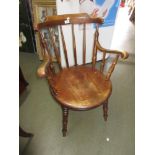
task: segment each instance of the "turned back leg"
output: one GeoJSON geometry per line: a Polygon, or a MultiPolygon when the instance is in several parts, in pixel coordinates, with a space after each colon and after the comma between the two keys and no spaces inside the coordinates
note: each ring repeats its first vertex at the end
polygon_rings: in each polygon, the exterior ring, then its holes
{"type": "Polygon", "coordinates": [[[105,121],[107,121],[108,115],[108,99],[103,105],[103,116],[105,121]]]}
{"type": "Polygon", "coordinates": [[[63,136],[66,136],[67,129],[68,117],[69,109],[65,107],[62,107],[62,115],[63,119],[62,120],[63,126],[62,130],[63,136]]]}

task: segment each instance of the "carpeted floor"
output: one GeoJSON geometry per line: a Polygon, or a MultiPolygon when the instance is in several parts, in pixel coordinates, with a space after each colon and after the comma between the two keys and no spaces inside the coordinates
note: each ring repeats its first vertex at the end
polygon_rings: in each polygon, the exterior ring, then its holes
{"type": "Polygon", "coordinates": [[[37,77],[36,72],[37,68],[40,63],[37,55],[28,53],[20,53],[20,65],[24,75],[29,84],[27,91],[20,97],[20,126],[25,130],[34,134],[34,137],[30,139],[20,137],[19,141],[20,143],[20,154],[25,155],[134,155],[134,120],[135,80],[134,78],[135,74],[134,51],[134,25],[127,20],[127,11],[120,9],[115,32],[112,47],[118,49],[126,49],[130,54],[129,58],[126,62],[119,61],[113,74],[111,79],[113,82],[113,92],[109,101],[109,114],[108,121],[105,123],[102,116],[102,107],[99,107],[93,110],[82,112],[69,111],[68,133],[66,137],[62,137],[61,128],[62,127],[61,120],[61,109],[51,96],[48,87],[48,85],[45,79],[41,79],[37,77]]]}

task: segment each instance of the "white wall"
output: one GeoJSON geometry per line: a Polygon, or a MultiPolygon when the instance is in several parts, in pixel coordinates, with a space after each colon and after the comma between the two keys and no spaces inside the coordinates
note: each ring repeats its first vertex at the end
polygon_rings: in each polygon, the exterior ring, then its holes
{"type": "MultiPolygon", "coordinates": [[[[59,0],[57,0],[57,12],[59,15],[62,14],[75,13],[79,13],[79,1],[77,0],[64,0],[64,2],[62,2],[59,0]]],[[[114,26],[110,26],[108,27],[104,27],[99,29],[100,33],[99,40],[101,45],[106,48],[110,48],[111,46],[112,39],[114,28],[114,26]]],[[[63,26],[64,34],[65,39],[68,52],[69,63],[70,65],[74,65],[73,53],[72,42],[71,30],[70,26],[66,25],[68,26],[63,26]]],[[[86,45],[86,61],[87,63],[91,62],[92,55],[92,51],[94,33],[92,33],[96,30],[93,28],[89,28],[92,26],[90,25],[87,29],[86,33],[87,37],[85,37],[90,39],[88,40],[87,38],[86,45]],[[90,46],[91,44],[92,46],[90,46]]],[[[76,26],[75,29],[76,45],[81,45],[81,46],[77,46],[77,52],[78,64],[80,64],[82,63],[82,32],[78,26],[76,26]]],[[[59,35],[60,43],[60,49],[62,60],[62,66],[65,66],[65,62],[63,49],[61,39],[59,35]]],[[[101,57],[101,53],[98,52],[98,61],[101,57]]]]}

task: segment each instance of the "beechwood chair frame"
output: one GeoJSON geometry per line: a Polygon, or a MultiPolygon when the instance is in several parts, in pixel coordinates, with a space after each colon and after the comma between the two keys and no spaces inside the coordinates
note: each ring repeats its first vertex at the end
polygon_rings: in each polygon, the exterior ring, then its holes
{"type": "Polygon", "coordinates": [[[102,18],[92,17],[85,13],[82,13],[78,14],[69,14],[54,16],[49,16],[44,23],[40,23],[37,25],[37,29],[39,34],[41,45],[44,49],[43,54],[44,60],[40,67],[38,68],[37,72],[40,78],[46,77],[50,86],[50,91],[53,96],[58,102],[61,105],[63,114],[63,126],[62,133],[63,131],[63,136],[66,136],[67,128],[68,117],[69,109],[78,110],[87,110],[103,105],[103,114],[105,121],[107,120],[108,112],[108,100],[111,94],[112,90],[110,78],[112,73],[114,70],[115,66],[117,63],[119,57],[123,58],[121,59],[125,59],[128,57],[128,53],[124,51],[125,52],[114,50],[110,50],[103,48],[100,44],[98,40],[99,34],[99,25],[103,23],[103,19],[102,18]],[[61,72],[65,71],[61,64],[61,59],[59,50],[55,44],[54,35],[51,30],[51,27],[59,25],[61,36],[64,53],[66,65],[67,70],[68,69],[70,68],[68,59],[68,55],[63,32],[62,27],[62,25],[71,25],[72,36],[73,44],[73,51],[74,59],[75,65],[74,63],[74,68],[80,66],[85,66],[86,64],[86,24],[90,24],[88,23],[95,23],[96,25],[96,29],[94,37],[94,41],[92,57],[92,66],[90,71],[92,75],[96,72],[101,74],[103,73],[106,59],[106,55],[107,53],[116,55],[107,73],[104,77],[104,81],[109,83],[108,89],[108,95],[104,98],[102,103],[98,103],[93,105],[94,106],[77,107],[70,105],[66,104],[65,102],[61,102],[57,96],[59,96],[59,90],[55,87],[54,86],[55,78],[57,74],[55,70],[54,64],[49,49],[48,49],[46,40],[43,37],[40,30],[45,28],[48,29],[50,35],[51,45],[53,46],[58,65],[60,72],[61,72]],[[82,24],[83,26],[83,63],[82,65],[78,65],[77,61],[76,40],[75,42],[74,25],[76,24],[82,24]],[[101,64],[100,71],[95,70],[97,58],[97,52],[99,51],[103,53],[103,58],[101,62],[101,64]]]}

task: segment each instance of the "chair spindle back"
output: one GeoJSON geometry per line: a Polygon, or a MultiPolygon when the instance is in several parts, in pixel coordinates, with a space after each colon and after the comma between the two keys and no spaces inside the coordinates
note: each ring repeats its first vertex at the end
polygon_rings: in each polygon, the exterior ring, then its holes
{"type": "Polygon", "coordinates": [[[61,38],[64,54],[67,69],[68,68],[70,67],[68,56],[67,48],[66,44],[63,30],[62,26],[65,25],[71,25],[72,41],[73,50],[74,64],[76,66],[78,65],[77,56],[77,48],[75,34],[75,29],[74,29],[76,24],[80,24],[80,28],[82,27],[83,32],[82,33],[82,53],[83,51],[82,58],[82,64],[85,65],[86,63],[86,24],[94,23],[96,25],[96,29],[95,31],[92,55],[92,69],[96,69],[96,65],[97,55],[98,51],[103,53],[100,68],[100,72],[104,72],[105,65],[106,61],[106,54],[109,53],[115,54],[116,56],[112,62],[112,63],[106,75],[106,79],[109,80],[113,71],[118,60],[119,56],[124,57],[121,52],[115,52],[117,51],[112,52],[105,50],[107,49],[102,48],[98,40],[99,36],[99,24],[103,24],[103,19],[101,18],[96,18],[92,17],[85,13],[80,13],[82,14],[70,14],[55,16],[49,16],[44,23],[40,23],[39,22],[38,27],[41,43],[44,49],[43,53],[44,57],[49,58],[50,60],[51,65],[53,66],[53,62],[51,52],[51,48],[53,48],[55,56],[57,60],[60,71],[62,68],[60,50],[57,46],[56,39],[53,29],[57,26],[59,26],[60,34],[61,34],[61,38]],[[42,30],[46,30],[48,32],[49,36],[47,37],[43,36],[42,31],[42,30]]]}

